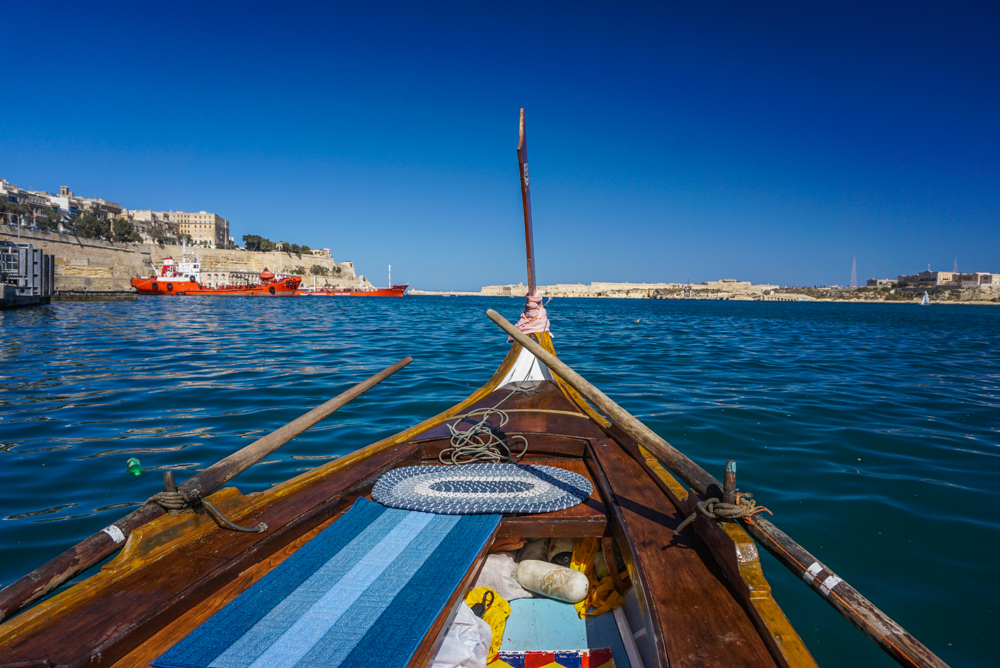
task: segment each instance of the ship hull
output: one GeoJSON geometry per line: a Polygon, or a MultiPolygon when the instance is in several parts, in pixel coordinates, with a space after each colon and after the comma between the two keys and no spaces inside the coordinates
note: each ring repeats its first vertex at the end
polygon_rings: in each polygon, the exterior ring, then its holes
{"type": "Polygon", "coordinates": [[[160,279],[132,279],[132,285],[140,295],[173,296],[201,296],[224,297],[249,296],[256,297],[289,297],[294,296],[301,279],[295,277],[267,284],[262,284],[246,287],[230,287],[208,288],[200,286],[197,282],[187,281],[164,281],[160,279]]]}
{"type": "Polygon", "coordinates": [[[354,289],[328,290],[296,290],[296,296],[319,297],[403,297],[409,285],[395,285],[390,288],[379,288],[367,291],[354,289]]]}

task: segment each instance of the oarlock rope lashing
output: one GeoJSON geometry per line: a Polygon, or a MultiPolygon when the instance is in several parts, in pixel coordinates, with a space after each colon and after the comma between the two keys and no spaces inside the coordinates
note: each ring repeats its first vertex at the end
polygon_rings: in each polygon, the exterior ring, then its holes
{"type": "Polygon", "coordinates": [[[146,501],[151,502],[159,505],[169,512],[177,512],[185,509],[202,507],[221,525],[235,531],[251,533],[263,533],[268,529],[267,524],[262,522],[257,527],[242,527],[232,522],[222,515],[222,513],[209,502],[201,497],[199,490],[183,490],[159,492],[146,501]]]}
{"type": "Polygon", "coordinates": [[[687,526],[694,521],[699,513],[710,519],[742,519],[748,523],[753,524],[753,515],[763,512],[773,515],[772,511],[762,506],[757,506],[750,493],[736,493],[736,504],[723,503],[718,498],[710,498],[696,503],[696,510],[689,515],[674,531],[675,534],[680,532],[687,526]]]}

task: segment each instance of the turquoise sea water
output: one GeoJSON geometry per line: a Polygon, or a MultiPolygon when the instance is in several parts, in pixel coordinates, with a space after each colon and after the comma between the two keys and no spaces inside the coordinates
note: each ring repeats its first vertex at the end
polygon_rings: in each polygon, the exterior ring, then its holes
{"type": "MultiPolygon", "coordinates": [[[[774,521],[953,666],[996,666],[992,644],[1000,587],[994,574],[1000,543],[1000,358],[997,346],[1000,310],[992,307],[566,299],[549,303],[557,350],[565,361],[719,478],[726,459],[737,459],[739,487],[775,512],[774,521]]],[[[400,430],[459,401],[486,381],[508,350],[504,335],[483,314],[490,307],[515,321],[522,303],[516,299],[406,297],[402,299],[144,299],[131,303],[61,304],[0,314],[0,583],[6,584],[123,515],[163,486],[159,469],[178,468],[178,479],[223,457],[404,356],[415,357],[410,366],[236,479],[243,492],[256,491],[400,430]],[[124,462],[135,455],[148,471],[136,479],[126,474],[124,462]]],[[[822,666],[888,666],[896,664],[776,561],[764,555],[764,567],[777,599],[822,666]]]]}

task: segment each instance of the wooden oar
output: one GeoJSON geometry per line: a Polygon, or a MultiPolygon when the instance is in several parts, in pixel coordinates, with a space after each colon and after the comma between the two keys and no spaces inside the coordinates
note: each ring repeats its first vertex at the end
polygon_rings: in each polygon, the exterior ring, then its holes
{"type": "Polygon", "coordinates": [[[526,133],[524,109],[520,109],[519,140],[517,151],[519,166],[525,227],[527,266],[528,292],[529,296],[533,293],[536,287],[535,258],[533,243],[533,235],[529,180],[526,133]]]}
{"type": "MultiPolygon", "coordinates": [[[[134,529],[164,514],[164,508],[154,503],[147,503],[140,508],[58,556],[0,591],[0,621],[7,618],[76,575],[116,552],[134,529]]],[[[259,439],[197,474],[177,487],[182,491],[198,491],[200,496],[205,497],[315,424],[412,362],[412,357],[406,357],[396,363],[280,428],[259,439]]]]}
{"type": "MultiPolygon", "coordinates": [[[[773,524],[757,515],[750,521],[741,521],[745,529],[782,563],[806,582],[831,605],[902,665],[926,668],[948,668],[943,661],[825,565],[773,524]]],[[[487,311],[488,317],[601,411],[615,424],[656,456],[658,460],[702,496],[722,499],[722,484],[698,465],[663,439],[564,363],[491,309],[487,311]]]]}

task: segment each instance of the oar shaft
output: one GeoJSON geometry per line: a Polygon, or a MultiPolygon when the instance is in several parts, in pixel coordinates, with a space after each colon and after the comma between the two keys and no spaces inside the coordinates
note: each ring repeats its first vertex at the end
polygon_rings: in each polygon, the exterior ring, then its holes
{"type": "MultiPolygon", "coordinates": [[[[831,605],[902,665],[924,668],[948,668],[945,663],[883,612],[824,565],[810,553],[770,522],[760,519],[758,514],[753,521],[742,523],[747,531],[782,563],[805,581],[831,605]]],[[[488,317],[601,411],[615,424],[656,456],[658,460],[702,496],[722,499],[722,486],[719,481],[682,453],[676,449],[563,362],[491,309],[487,311],[488,317]]]]}
{"type": "Polygon", "coordinates": [[[519,142],[517,150],[519,166],[525,229],[528,289],[528,295],[532,294],[536,287],[535,256],[533,242],[533,228],[531,206],[526,131],[524,110],[523,107],[520,111],[519,136],[519,142]]]}
{"type": "MultiPolygon", "coordinates": [[[[86,539],[0,591],[0,621],[9,617],[78,574],[98,563],[118,550],[133,530],[164,514],[164,510],[159,505],[147,503],[103,530],[86,539]]],[[[406,357],[286,425],[272,432],[192,477],[179,486],[183,490],[198,489],[201,496],[206,496],[309,428],[401,369],[412,361],[412,357],[406,357]]]]}

